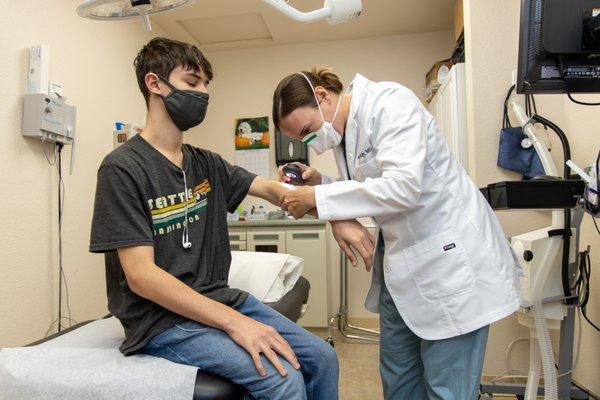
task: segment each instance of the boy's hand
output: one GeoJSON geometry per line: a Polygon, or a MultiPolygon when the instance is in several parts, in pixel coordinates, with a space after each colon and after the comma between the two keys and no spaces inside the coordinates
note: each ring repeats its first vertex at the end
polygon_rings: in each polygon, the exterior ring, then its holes
{"type": "Polygon", "coordinates": [[[285,211],[293,215],[294,219],[299,219],[312,209],[316,207],[316,204],[314,187],[310,186],[303,186],[296,189],[285,192],[280,198],[280,207],[285,211]]]}
{"type": "Polygon", "coordinates": [[[332,231],[334,237],[342,250],[355,267],[357,264],[357,258],[353,249],[356,249],[365,262],[366,271],[370,271],[372,267],[375,240],[365,227],[361,223],[356,220],[346,220],[342,221],[331,221],[332,231]]]}
{"type": "Polygon", "coordinates": [[[263,324],[248,317],[238,312],[233,321],[225,331],[235,342],[246,350],[250,354],[257,369],[260,375],[264,377],[266,374],[260,355],[262,353],[278,371],[283,377],[287,376],[287,371],[281,363],[278,357],[278,354],[287,360],[294,368],[299,369],[300,365],[293,351],[288,343],[273,327],[263,324]]]}

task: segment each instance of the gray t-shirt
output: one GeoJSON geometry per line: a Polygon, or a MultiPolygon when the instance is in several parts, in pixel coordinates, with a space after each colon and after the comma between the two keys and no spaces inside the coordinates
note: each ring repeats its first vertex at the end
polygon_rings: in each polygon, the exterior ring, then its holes
{"type": "Polygon", "coordinates": [[[183,145],[183,161],[188,191],[188,204],[187,215],[191,248],[186,250],[182,245],[183,223],[185,216],[184,174],[181,169],[170,161],[138,134],[106,156],[99,168],[89,251],[96,253],[105,253],[108,310],[122,322],[126,337],[119,349],[127,356],[142,348],[154,336],[187,319],[149,300],[142,298],[130,290],[116,250],[121,247],[146,245],[154,247],[155,264],[203,295],[234,308],[240,305],[247,297],[247,293],[228,287],[228,276],[231,259],[226,213],[235,209],[246,195],[255,175],[239,167],[231,165],[217,154],[188,145],[183,145]]]}

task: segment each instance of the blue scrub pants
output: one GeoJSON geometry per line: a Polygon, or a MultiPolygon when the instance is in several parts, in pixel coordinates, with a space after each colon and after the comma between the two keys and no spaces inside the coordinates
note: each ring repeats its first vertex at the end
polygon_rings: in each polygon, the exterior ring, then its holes
{"type": "Polygon", "coordinates": [[[239,312],[255,320],[274,327],[289,344],[295,353],[301,366],[301,370],[296,370],[282,357],[278,357],[288,372],[288,377],[282,377],[268,359],[261,355],[262,362],[268,375],[261,377],[257,371],[250,355],[224,332],[190,320],[175,326],[153,337],[141,352],[178,363],[196,366],[202,370],[214,373],[246,387],[250,393],[252,399],[261,400],[338,400],[338,375],[339,369],[337,356],[333,348],[325,341],[310,333],[250,295],[244,303],[237,308],[239,312]]]}
{"type": "Polygon", "coordinates": [[[478,397],[480,381],[488,334],[489,325],[472,332],[452,338],[432,341],[421,339],[409,329],[398,312],[398,311],[384,283],[380,297],[380,315],[381,333],[380,356],[380,370],[385,400],[418,400],[423,399],[438,400],[476,400],[478,397]]]}

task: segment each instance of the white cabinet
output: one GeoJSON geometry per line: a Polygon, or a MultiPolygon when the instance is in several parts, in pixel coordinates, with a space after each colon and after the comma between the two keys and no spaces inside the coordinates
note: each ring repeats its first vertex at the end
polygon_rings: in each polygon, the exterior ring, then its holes
{"type": "Polygon", "coordinates": [[[302,275],[309,281],[311,286],[307,312],[299,322],[302,326],[311,327],[322,327],[327,326],[329,312],[328,308],[329,300],[327,295],[328,291],[327,268],[327,250],[326,231],[324,229],[315,231],[295,230],[288,230],[286,233],[286,253],[300,257],[305,260],[304,269],[302,275]]]}
{"type": "Polygon", "coordinates": [[[328,252],[328,239],[325,222],[316,220],[314,225],[305,225],[291,221],[284,225],[280,224],[268,225],[267,221],[255,222],[247,222],[230,224],[229,238],[231,250],[286,253],[302,258],[305,262],[302,275],[310,282],[310,291],[307,311],[298,322],[303,327],[327,327],[331,311],[329,293],[329,282],[330,266],[328,252]]]}
{"type": "Polygon", "coordinates": [[[468,155],[466,109],[466,75],[464,63],[459,63],[452,67],[447,77],[440,87],[427,108],[436,120],[438,128],[445,137],[450,150],[468,172],[468,155]]]}

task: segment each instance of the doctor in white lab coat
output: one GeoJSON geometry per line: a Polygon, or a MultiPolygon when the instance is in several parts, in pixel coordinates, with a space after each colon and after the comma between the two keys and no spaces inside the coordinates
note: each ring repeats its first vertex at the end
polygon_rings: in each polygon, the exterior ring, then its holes
{"type": "MultiPolygon", "coordinates": [[[[381,329],[380,370],[386,399],[425,399],[464,400],[477,398],[489,324],[513,313],[519,306],[519,265],[493,212],[463,168],[450,152],[434,120],[412,91],[396,82],[373,82],[358,73],[346,93],[337,76],[327,69],[315,69],[289,75],[280,82],[274,94],[273,117],[275,125],[288,136],[302,140],[319,153],[330,149],[334,152],[341,178],[333,179],[301,164],[308,184],[286,194],[281,198],[282,207],[298,218],[316,207],[320,219],[340,220],[372,216],[379,230],[371,286],[365,305],[371,311],[380,313],[381,329]]],[[[282,181],[288,179],[280,172],[282,181]]]]}

